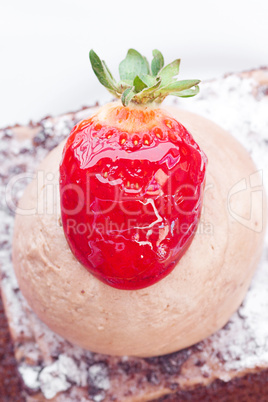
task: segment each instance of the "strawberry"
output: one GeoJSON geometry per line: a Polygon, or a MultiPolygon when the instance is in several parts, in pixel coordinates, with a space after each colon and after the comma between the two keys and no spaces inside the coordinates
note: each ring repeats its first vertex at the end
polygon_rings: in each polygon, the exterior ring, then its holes
{"type": "Polygon", "coordinates": [[[198,80],[177,81],[174,77],[178,74],[180,61],[176,60],[172,63],[164,67],[163,56],[158,50],[153,51],[153,59],[150,69],[146,59],[131,48],[119,68],[121,81],[116,83],[105,63],[91,50],[90,58],[93,69],[99,80],[115,97],[121,97],[122,103],[114,102],[103,107],[93,116],[77,124],[71,132],[64,149],[60,169],[60,187],[62,220],[65,236],[73,254],[92,274],[110,286],[121,289],[139,289],[154,284],[172,271],[191,243],[199,221],[202,204],[207,158],[186,128],[158,106],[168,94],[184,97],[194,96],[198,91],[198,80]]]}

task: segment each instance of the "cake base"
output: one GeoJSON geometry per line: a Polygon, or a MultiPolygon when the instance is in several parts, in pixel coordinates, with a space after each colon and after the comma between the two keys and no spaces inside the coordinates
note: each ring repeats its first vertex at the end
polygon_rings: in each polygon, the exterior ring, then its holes
{"type": "MultiPolygon", "coordinates": [[[[20,197],[27,182],[33,178],[32,173],[37,165],[49,151],[68,135],[70,128],[79,120],[92,113],[92,109],[86,109],[77,113],[73,113],[56,118],[47,118],[37,124],[25,128],[21,127],[10,128],[0,132],[2,138],[0,156],[2,162],[1,183],[1,221],[4,223],[1,228],[1,287],[5,308],[14,345],[18,368],[23,380],[23,393],[28,401],[40,400],[65,401],[134,401],[163,400],[176,401],[180,400],[203,401],[266,401],[268,393],[268,301],[267,285],[268,277],[267,260],[268,254],[267,241],[264,255],[243,305],[224,328],[212,336],[192,347],[170,355],[145,359],[125,357],[121,358],[87,352],[70,344],[54,334],[42,323],[29,308],[18,289],[11,263],[11,238],[15,205],[20,197]],[[28,178],[20,174],[28,172],[28,178]],[[11,186],[9,180],[15,177],[11,186]]],[[[268,69],[243,75],[230,75],[222,79],[203,84],[201,95],[195,100],[187,100],[187,105],[192,111],[196,111],[211,119],[236,136],[250,152],[258,167],[263,170],[263,178],[266,183],[268,178],[267,157],[268,146],[267,129],[268,124],[267,107],[268,69]],[[254,76],[261,77],[259,81],[255,80],[254,76]]],[[[1,400],[14,400],[5,395],[0,395],[1,400]]],[[[11,380],[6,373],[6,384],[11,380]]],[[[185,107],[185,100],[179,107],[185,107]]],[[[20,400],[24,400],[21,393],[20,400]]]]}
{"type": "Polygon", "coordinates": [[[23,385],[17,369],[17,362],[15,358],[12,340],[9,332],[7,320],[5,314],[3,304],[0,296],[0,401],[6,401],[23,402],[24,398],[22,397],[22,393],[23,385]]]}

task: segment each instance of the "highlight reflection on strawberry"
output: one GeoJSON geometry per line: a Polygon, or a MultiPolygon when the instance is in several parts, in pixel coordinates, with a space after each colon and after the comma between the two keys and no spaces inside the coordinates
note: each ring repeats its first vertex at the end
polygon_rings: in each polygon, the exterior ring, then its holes
{"type": "Polygon", "coordinates": [[[153,58],[150,68],[146,59],[134,50],[130,49],[125,60],[119,65],[120,83],[116,82],[104,62],[91,50],[90,58],[93,69],[99,80],[115,97],[121,97],[122,103],[114,102],[104,106],[93,116],[77,124],[73,129],[66,143],[60,168],[60,184],[62,219],[63,227],[67,241],[75,257],[97,278],[111,286],[122,289],[137,289],[146,287],[155,283],[170,273],[191,243],[199,220],[202,204],[207,158],[186,128],[158,106],[169,94],[182,97],[193,96],[198,93],[198,80],[177,81],[174,77],[178,74],[180,61],[176,60],[165,67],[162,54],[158,51],[153,51],[153,58]]]}

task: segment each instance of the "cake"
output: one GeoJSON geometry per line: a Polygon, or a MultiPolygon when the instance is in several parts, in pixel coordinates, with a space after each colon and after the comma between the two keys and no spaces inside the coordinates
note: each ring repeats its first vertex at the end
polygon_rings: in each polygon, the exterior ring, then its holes
{"type": "MultiPolygon", "coordinates": [[[[20,373],[23,379],[28,400],[45,400],[44,398],[55,400],[142,400],[184,400],[234,400],[238,398],[246,400],[265,400],[267,371],[267,347],[266,343],[268,331],[265,326],[267,299],[265,299],[265,267],[267,261],[264,256],[244,303],[237,313],[233,315],[227,326],[199,344],[171,355],[143,359],[139,358],[113,357],[89,353],[73,346],[48,330],[30,310],[21,295],[14,278],[10,261],[10,235],[13,219],[6,205],[4,205],[3,217],[6,221],[2,236],[2,293],[13,339],[20,373]],[[249,383],[254,382],[252,396],[249,383]]],[[[267,140],[265,130],[267,123],[267,68],[239,75],[228,75],[222,79],[203,84],[202,94],[196,100],[192,100],[186,105],[192,110],[197,110],[213,120],[232,133],[248,148],[259,169],[267,169],[265,154],[267,150],[267,140]]],[[[84,110],[55,118],[47,118],[39,123],[26,128],[20,127],[10,128],[2,131],[3,143],[6,148],[2,150],[2,159],[9,158],[5,165],[7,169],[3,175],[3,181],[26,170],[33,172],[39,161],[67,135],[74,124],[93,111],[85,108],[84,110]],[[12,136],[19,136],[23,140],[19,141],[12,136]]],[[[16,194],[8,192],[7,205],[14,211],[14,196],[17,201],[25,184],[25,175],[17,177],[16,194]]],[[[180,107],[186,107],[184,102],[180,107]]]]}

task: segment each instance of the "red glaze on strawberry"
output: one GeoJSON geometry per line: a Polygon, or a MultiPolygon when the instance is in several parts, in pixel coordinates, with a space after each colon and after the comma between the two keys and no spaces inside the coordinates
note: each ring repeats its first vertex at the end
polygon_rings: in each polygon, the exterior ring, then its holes
{"type": "Polygon", "coordinates": [[[130,49],[126,57],[119,65],[120,83],[116,82],[104,62],[91,50],[90,59],[94,71],[99,80],[116,97],[121,97],[122,105],[113,103],[101,108],[96,115],[77,124],[72,131],[66,143],[60,168],[60,186],[62,221],[65,235],[73,254],[92,274],[105,283],[116,288],[133,290],[146,287],[157,282],[171,272],[191,243],[198,223],[201,211],[207,161],[206,157],[185,127],[158,107],[152,106],[161,103],[168,94],[183,97],[189,97],[197,94],[199,80],[176,81],[180,63],[179,59],[164,67],[163,55],[157,50],[153,51],[153,58],[150,68],[146,59],[135,50],[130,49]]]}
{"type": "Polygon", "coordinates": [[[205,176],[206,157],[184,126],[160,109],[148,109],[142,110],[111,104],[94,117],[83,121],[74,127],[65,147],[60,168],[60,184],[63,228],[70,247],[76,258],[93,274],[107,284],[122,289],[137,289],[152,285],[167,275],[175,266],[192,241],[200,215],[205,176]]]}

